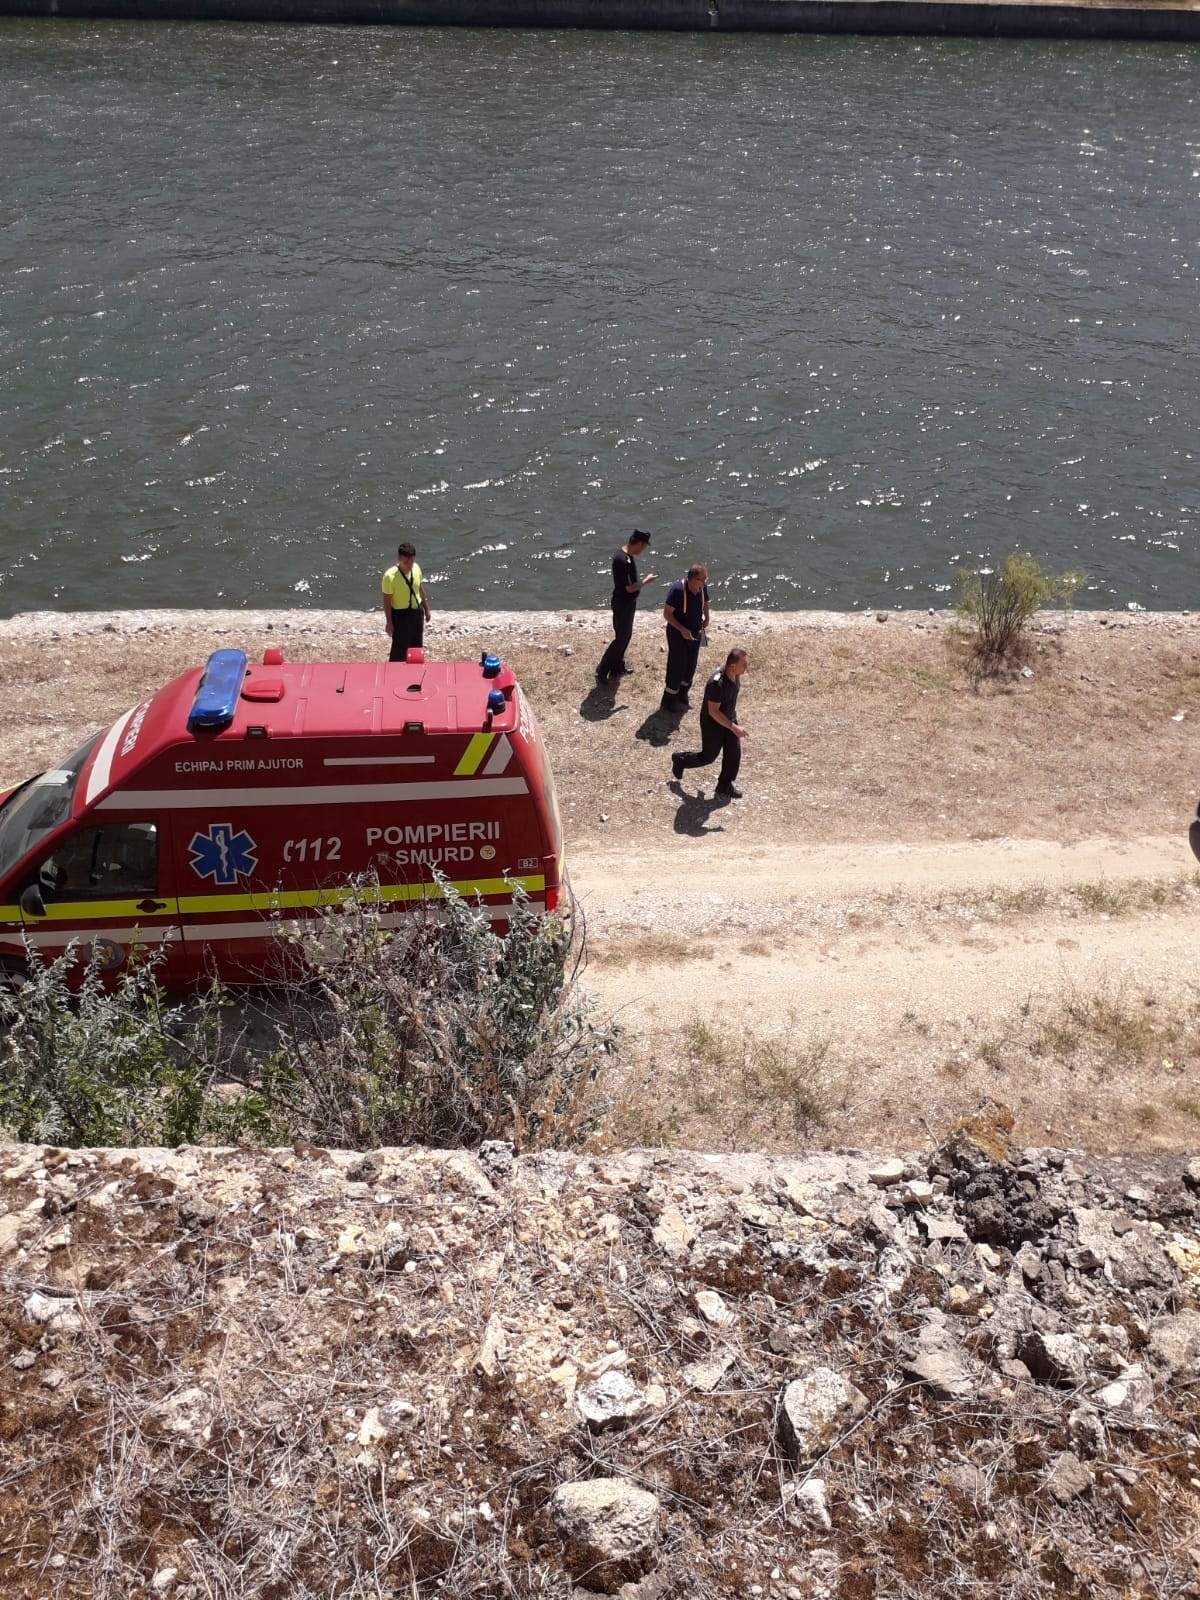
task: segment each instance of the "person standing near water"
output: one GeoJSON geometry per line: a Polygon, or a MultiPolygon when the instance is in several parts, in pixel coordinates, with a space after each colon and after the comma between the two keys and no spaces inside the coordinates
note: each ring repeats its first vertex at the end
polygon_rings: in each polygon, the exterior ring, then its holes
{"type": "Polygon", "coordinates": [[[669,590],[663,614],[666,624],[667,659],[662,709],[668,711],[686,710],[690,704],[688,695],[696,669],[703,636],[708,627],[709,613],[708,572],[704,564],[693,564],[688,570],[686,578],[675,582],[669,590]]]}
{"type": "Polygon", "coordinates": [[[412,543],[401,543],[398,548],[397,564],[386,570],[382,580],[383,606],[386,630],[391,640],[389,662],[404,662],[408,648],[423,646],[424,625],[431,615],[420,566],[415,562],[416,550],[412,543]]]}
{"type": "Polygon", "coordinates": [[[639,579],[636,560],[650,544],[650,534],[636,528],[626,542],[614,555],[612,563],[613,582],[612,611],[614,637],[597,667],[596,678],[598,684],[605,685],[618,676],[631,670],[625,660],[625,652],[631,641],[639,593],[657,575],[652,572],[639,579]]]}
{"type": "Polygon", "coordinates": [[[742,798],[742,791],[735,786],[741,759],[741,743],[747,732],[735,719],[741,677],[748,668],[748,654],[743,648],[729,651],[724,668],[706,682],[700,715],[701,751],[687,753],[677,752],[672,755],[672,776],[677,783],[685,769],[711,764],[720,753],[722,760],[716,791],[717,797],[736,800],[742,798]]]}

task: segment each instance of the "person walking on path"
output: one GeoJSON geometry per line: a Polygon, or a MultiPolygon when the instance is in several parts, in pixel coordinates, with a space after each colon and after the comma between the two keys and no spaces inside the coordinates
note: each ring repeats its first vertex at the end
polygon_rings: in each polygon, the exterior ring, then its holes
{"type": "Polygon", "coordinates": [[[412,543],[401,543],[398,548],[397,564],[386,570],[382,580],[383,606],[386,630],[391,640],[389,662],[404,662],[408,648],[423,646],[424,624],[432,616],[420,566],[415,562],[416,550],[412,543]]]}
{"type": "Polygon", "coordinates": [[[596,670],[597,683],[602,685],[631,670],[624,659],[632,636],[638,599],[641,590],[657,576],[652,572],[639,579],[636,560],[650,544],[650,534],[636,529],[614,555],[612,563],[613,582],[612,611],[614,638],[604,654],[596,670]]]}
{"type": "Polygon", "coordinates": [[[742,791],[735,786],[741,759],[741,744],[747,732],[735,719],[741,677],[748,668],[748,654],[743,648],[729,651],[724,667],[707,681],[700,713],[701,751],[685,753],[677,752],[672,755],[672,775],[679,782],[684,770],[711,764],[720,753],[722,762],[716,789],[716,796],[735,800],[742,798],[742,791]]]}
{"type": "Polygon", "coordinates": [[[675,711],[689,708],[688,694],[695,674],[703,635],[708,626],[709,614],[708,572],[704,564],[694,564],[689,568],[685,579],[676,581],[669,590],[663,614],[666,624],[667,658],[662,710],[675,711]]]}

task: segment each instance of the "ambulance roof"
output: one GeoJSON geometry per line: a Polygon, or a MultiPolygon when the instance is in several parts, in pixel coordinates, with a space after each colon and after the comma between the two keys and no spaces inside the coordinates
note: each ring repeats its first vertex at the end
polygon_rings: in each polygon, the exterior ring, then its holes
{"type": "Polygon", "coordinates": [[[514,695],[488,719],[488,693],[514,680],[506,668],[500,677],[485,677],[479,660],[414,663],[363,662],[317,663],[250,663],[232,705],[232,718],[221,728],[192,730],[188,724],[206,669],[192,669],[118,720],[99,743],[77,797],[77,807],[86,806],[167,751],[190,747],[200,751],[251,740],[394,737],[476,732],[489,728],[497,732],[513,732],[519,717],[514,695]]]}

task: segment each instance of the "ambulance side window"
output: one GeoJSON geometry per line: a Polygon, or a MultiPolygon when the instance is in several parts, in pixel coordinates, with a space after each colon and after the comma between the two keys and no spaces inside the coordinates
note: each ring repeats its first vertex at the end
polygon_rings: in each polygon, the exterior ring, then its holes
{"type": "Polygon", "coordinates": [[[96,899],[118,899],[154,895],[157,890],[157,826],[151,822],[125,822],[83,828],[66,837],[42,863],[36,881],[45,902],[96,899]]]}

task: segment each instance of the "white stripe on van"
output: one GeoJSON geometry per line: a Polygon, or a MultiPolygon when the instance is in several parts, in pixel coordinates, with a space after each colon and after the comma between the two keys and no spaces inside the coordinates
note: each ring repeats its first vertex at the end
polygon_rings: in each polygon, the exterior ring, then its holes
{"type": "Polygon", "coordinates": [[[485,778],[497,777],[504,772],[512,755],[512,747],[506,735],[502,733],[497,741],[490,757],[483,769],[483,774],[485,778]]]}
{"type": "Polygon", "coordinates": [[[380,756],[365,755],[348,757],[323,757],[322,765],[326,767],[391,766],[426,764],[435,764],[436,757],[432,755],[380,756]]]}
{"type": "MultiPolygon", "coordinates": [[[[216,941],[263,940],[281,935],[292,936],[324,926],[322,917],[304,919],[266,919],[258,921],[247,920],[227,923],[190,923],[185,930],[185,944],[199,944],[216,941]]],[[[387,930],[403,928],[413,916],[412,911],[380,914],[378,924],[387,930]]],[[[511,917],[512,901],[499,905],[486,905],[481,908],[491,922],[511,917]]],[[[424,903],[428,913],[440,920],[447,915],[446,907],[424,903]]],[[[527,904],[534,912],[544,911],[544,901],[531,899],[527,904]]]]}
{"type": "Polygon", "coordinates": [[[85,946],[97,939],[103,939],[123,945],[134,943],[149,945],[180,941],[181,929],[177,923],[141,926],[127,925],[108,927],[77,926],[71,930],[51,930],[41,925],[29,924],[25,929],[30,942],[36,946],[63,948],[72,943],[85,946]]]}
{"type": "Polygon", "coordinates": [[[117,746],[136,708],[132,707],[108,731],[94,759],[90,773],[84,803],[89,804],[110,784],[112,765],[117,746]]]}
{"type": "MultiPolygon", "coordinates": [[[[30,927],[28,931],[30,943],[39,948],[64,948],[76,942],[83,950],[93,939],[102,938],[122,946],[135,942],[145,945],[181,942],[181,930],[177,923],[165,926],[135,928],[128,926],[67,931],[30,927]]],[[[323,925],[320,918],[294,919],[245,920],[231,923],[199,923],[188,926],[185,944],[193,946],[215,941],[232,942],[294,936],[323,925]]],[[[20,928],[0,929],[0,948],[20,954],[24,949],[20,928]]],[[[378,924],[389,931],[402,928],[411,916],[411,912],[381,914],[378,924]]],[[[492,923],[510,917],[512,903],[486,905],[481,908],[492,923]]],[[[446,907],[426,904],[427,912],[440,920],[447,915],[446,907]]],[[[544,913],[544,901],[532,898],[526,903],[533,913],[544,913]]]]}
{"type": "Polygon", "coordinates": [[[403,801],[409,802],[523,795],[529,792],[524,778],[495,778],[422,783],[375,784],[233,789],[195,789],[115,791],[101,800],[98,809],[129,811],[281,806],[287,807],[403,801]]]}

